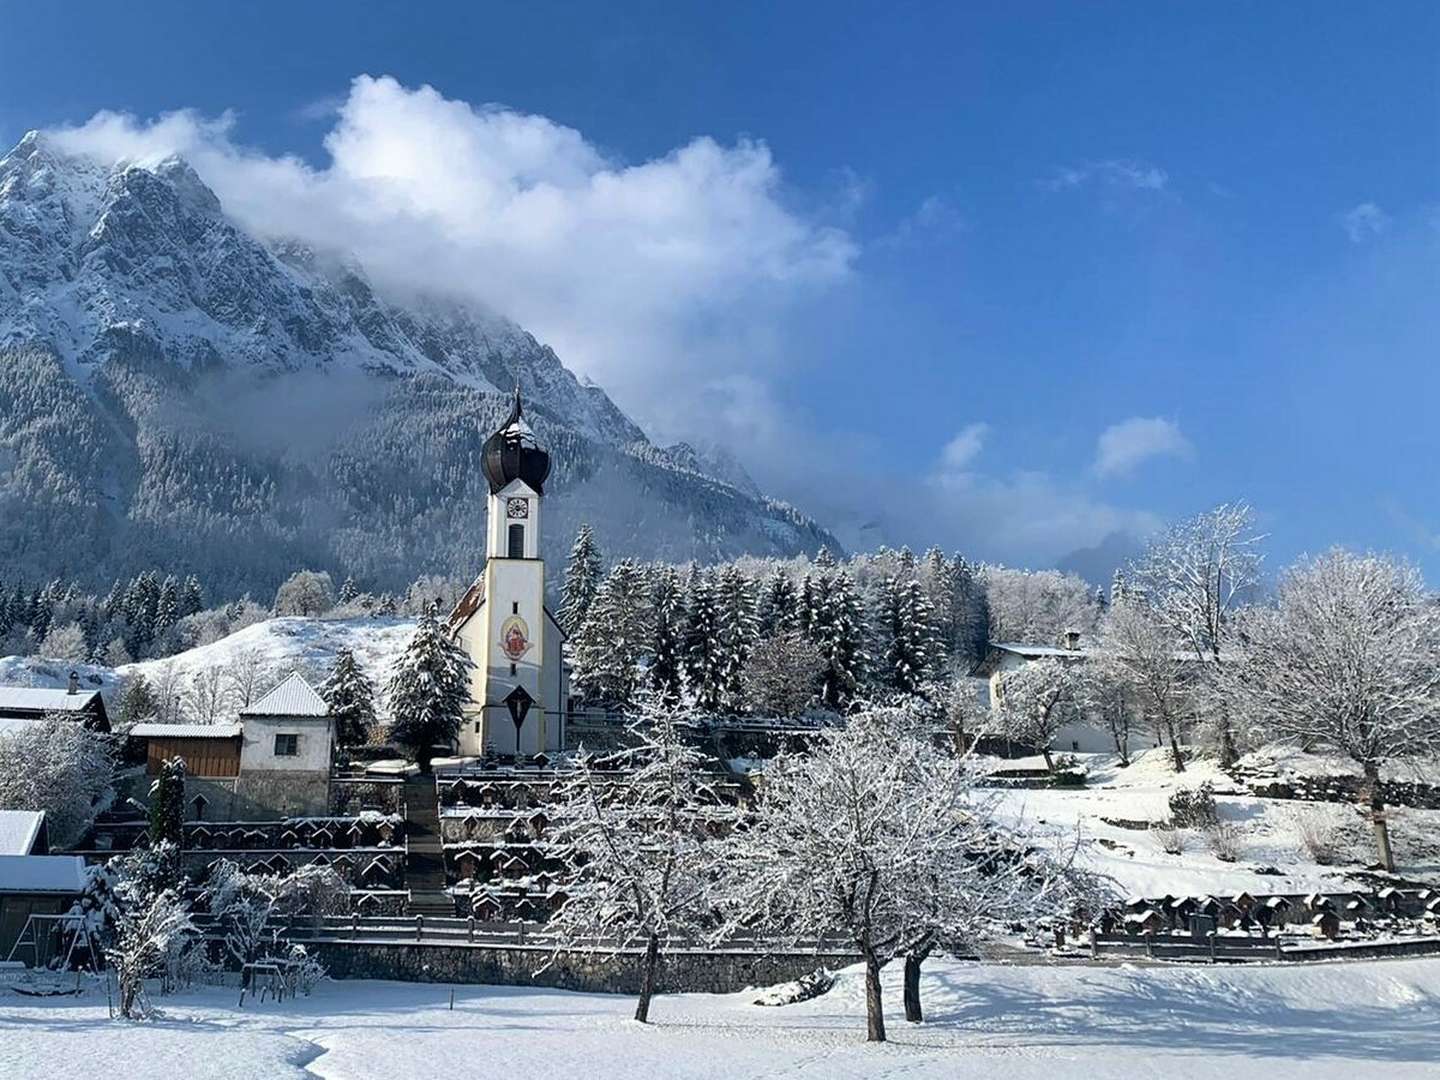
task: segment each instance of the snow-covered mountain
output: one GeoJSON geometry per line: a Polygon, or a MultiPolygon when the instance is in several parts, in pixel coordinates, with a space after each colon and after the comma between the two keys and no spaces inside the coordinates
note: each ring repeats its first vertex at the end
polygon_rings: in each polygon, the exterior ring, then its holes
{"type": "Polygon", "coordinates": [[[550,555],[562,550],[579,520],[590,520],[612,554],[701,559],[751,551],[786,555],[834,541],[794,509],[765,499],[733,458],[686,447],[657,448],[599,387],[577,379],[552,351],[508,319],[445,299],[383,297],[347,256],[251,234],[227,216],[215,195],[183,159],[102,164],[65,153],[34,132],[0,160],[0,556],[28,576],[89,572],[97,579],[162,563],[205,574],[222,587],[268,589],[285,571],[301,564],[353,574],[377,587],[398,585],[422,571],[466,572],[480,558],[485,493],[477,465],[479,445],[501,413],[503,395],[519,383],[538,432],[557,457],[546,530],[550,555]]]}

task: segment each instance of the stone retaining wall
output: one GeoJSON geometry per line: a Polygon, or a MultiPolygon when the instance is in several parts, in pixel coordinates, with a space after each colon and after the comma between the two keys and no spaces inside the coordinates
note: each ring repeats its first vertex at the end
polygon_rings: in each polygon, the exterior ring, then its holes
{"type": "MultiPolygon", "coordinates": [[[[305,941],[306,948],[326,966],[331,976],[338,979],[383,979],[420,982],[540,986],[580,991],[631,994],[639,991],[641,955],[637,952],[611,957],[564,956],[549,964],[551,953],[546,947],[504,947],[414,943],[305,941]]],[[[700,992],[727,993],[794,980],[821,967],[834,969],[858,962],[858,956],[832,953],[777,954],[720,951],[716,952],[679,952],[661,956],[658,977],[658,992],[700,992]]]]}

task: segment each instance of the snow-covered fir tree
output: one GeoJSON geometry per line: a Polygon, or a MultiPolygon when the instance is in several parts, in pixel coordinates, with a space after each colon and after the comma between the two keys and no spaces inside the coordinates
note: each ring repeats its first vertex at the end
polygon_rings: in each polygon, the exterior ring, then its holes
{"type": "Polygon", "coordinates": [[[715,585],[708,574],[697,572],[694,576],[687,598],[685,653],[685,668],[687,683],[696,707],[704,713],[722,712],[725,704],[725,652],[722,641],[722,618],[715,585]]]}
{"type": "Polygon", "coordinates": [[[650,602],[653,614],[648,675],[649,688],[663,703],[672,705],[680,701],[684,691],[685,677],[686,614],[684,596],[678,575],[673,568],[661,566],[656,574],[651,586],[650,602]]]}
{"type": "Polygon", "coordinates": [[[732,713],[742,712],[745,707],[745,667],[755,640],[754,602],[749,581],[734,565],[725,568],[718,574],[714,586],[718,623],[720,703],[724,709],[732,713]]]}
{"type": "Polygon", "coordinates": [[[806,634],[821,652],[822,664],[819,696],[822,706],[842,711],[849,706],[864,676],[868,657],[864,647],[866,629],[862,606],[849,573],[844,568],[833,568],[807,577],[809,604],[805,610],[806,634]]]}
{"type": "Polygon", "coordinates": [[[759,640],[764,641],[776,635],[801,629],[800,595],[789,573],[782,567],[777,567],[761,584],[756,609],[755,630],[759,640]]]}
{"type": "Polygon", "coordinates": [[[558,619],[565,633],[574,636],[583,624],[601,583],[601,556],[590,526],[587,522],[579,527],[567,562],[558,619]]]}
{"type": "Polygon", "coordinates": [[[163,761],[156,777],[149,786],[148,835],[152,845],[167,842],[179,846],[183,839],[183,827],[186,766],[183,758],[175,757],[163,761]]]}
{"type": "Polygon", "coordinates": [[[470,698],[469,673],[472,663],[463,649],[449,637],[433,605],[420,618],[409,643],[397,660],[386,689],[386,703],[390,715],[389,738],[408,751],[424,771],[428,772],[434,746],[454,743],[470,698]]]}
{"type": "Polygon", "coordinates": [[[350,747],[363,745],[369,741],[376,727],[376,713],[373,684],[360,667],[352,650],[345,648],[338,652],[328,677],[320,689],[321,696],[328,702],[335,727],[335,738],[338,746],[350,747]]]}
{"type": "Polygon", "coordinates": [[[633,701],[643,676],[641,665],[648,655],[652,644],[651,608],[642,570],[633,560],[625,559],[616,564],[602,582],[578,631],[568,644],[574,684],[588,700],[624,709],[633,701]]]}
{"type": "Polygon", "coordinates": [[[924,588],[913,574],[901,574],[882,581],[875,592],[873,622],[884,643],[884,654],[876,669],[877,678],[886,686],[903,694],[915,694],[938,674],[942,658],[942,646],[936,630],[934,614],[924,588]]]}

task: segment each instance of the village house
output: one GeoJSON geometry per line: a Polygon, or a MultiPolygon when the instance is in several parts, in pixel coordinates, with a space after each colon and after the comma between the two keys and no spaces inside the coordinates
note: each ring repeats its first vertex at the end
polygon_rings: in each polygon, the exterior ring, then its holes
{"type": "Polygon", "coordinates": [[[109,734],[111,726],[103,698],[99,690],[82,688],[78,673],[72,670],[68,677],[68,685],[65,689],[0,686],[0,732],[42,721],[53,714],[77,720],[89,730],[109,734]]]}
{"type": "Polygon", "coordinates": [[[143,723],[132,728],[130,737],[146,741],[147,776],[154,778],[165,761],[179,756],[186,764],[185,817],[191,821],[271,820],[294,816],[320,816],[328,813],[334,729],[325,700],[297,673],[293,673],[257,701],[241,709],[236,723],[211,725],[143,723]]]}

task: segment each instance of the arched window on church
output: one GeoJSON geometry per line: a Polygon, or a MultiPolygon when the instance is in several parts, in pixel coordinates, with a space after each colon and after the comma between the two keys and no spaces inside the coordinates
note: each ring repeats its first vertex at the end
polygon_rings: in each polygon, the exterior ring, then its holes
{"type": "Polygon", "coordinates": [[[524,558],[524,525],[516,523],[508,525],[508,557],[514,559],[524,558]]]}

